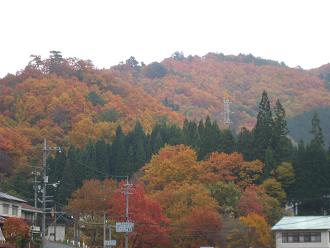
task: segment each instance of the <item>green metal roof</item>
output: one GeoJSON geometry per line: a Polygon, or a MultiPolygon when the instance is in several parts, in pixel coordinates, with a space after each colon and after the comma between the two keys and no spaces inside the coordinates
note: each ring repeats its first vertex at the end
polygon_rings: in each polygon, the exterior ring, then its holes
{"type": "Polygon", "coordinates": [[[272,229],[273,231],[282,230],[320,230],[329,229],[330,231],[330,216],[286,216],[288,217],[283,217],[279,222],[274,225],[272,229]]]}

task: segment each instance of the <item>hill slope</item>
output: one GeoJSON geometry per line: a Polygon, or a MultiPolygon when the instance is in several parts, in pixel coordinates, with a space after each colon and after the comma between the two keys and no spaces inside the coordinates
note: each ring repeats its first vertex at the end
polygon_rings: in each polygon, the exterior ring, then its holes
{"type": "MultiPolygon", "coordinates": [[[[15,76],[10,75],[0,80],[0,157],[6,162],[0,164],[0,171],[7,171],[12,164],[16,164],[17,170],[24,168],[27,163],[38,163],[41,156],[41,145],[43,138],[47,138],[51,145],[60,145],[66,147],[72,145],[83,148],[90,139],[95,140],[102,137],[109,142],[111,142],[116,129],[120,124],[126,132],[135,125],[136,121],[140,121],[146,131],[150,130],[158,121],[166,119],[173,123],[180,123],[184,120],[182,115],[172,111],[142,89],[121,81],[117,72],[95,70],[91,68],[79,68],[77,61],[73,65],[65,64],[68,60],[62,60],[63,68],[55,73],[29,65],[26,69],[15,76]]],[[[44,67],[48,69],[47,60],[42,62],[44,67]]]]}
{"type": "Polygon", "coordinates": [[[298,68],[290,68],[274,61],[256,58],[251,55],[227,56],[211,53],[203,57],[193,56],[185,57],[176,55],[163,61],[160,65],[164,67],[162,74],[158,67],[149,65],[141,69],[139,73],[133,73],[129,70],[120,70],[131,84],[141,87],[147,92],[161,101],[189,118],[198,120],[208,115],[223,124],[223,106],[224,92],[227,92],[231,103],[231,111],[232,127],[237,129],[242,126],[253,127],[262,90],[266,90],[274,103],[278,98],[286,110],[289,119],[301,113],[317,108],[330,106],[330,88],[327,81],[328,66],[324,66],[319,69],[309,71],[298,68]],[[156,76],[150,76],[150,71],[154,71],[156,76]]]}
{"type": "MultiPolygon", "coordinates": [[[[82,148],[88,141],[103,137],[110,143],[117,126],[121,124],[126,131],[131,129],[138,119],[147,131],[158,121],[166,120],[180,124],[185,117],[198,120],[208,115],[223,125],[223,99],[226,91],[231,102],[231,112],[232,128],[246,127],[251,128],[254,124],[261,92],[266,89],[272,101],[280,99],[290,119],[298,115],[319,108],[330,107],[330,90],[328,86],[328,76],[330,70],[328,65],[308,71],[297,68],[290,68],[275,61],[256,58],[251,55],[227,56],[211,53],[201,57],[195,56],[186,58],[178,53],[160,63],[152,63],[148,65],[141,65],[132,57],[124,63],[105,70],[96,70],[90,61],[84,61],[73,58],[64,59],[58,52],[53,51],[49,59],[41,60],[39,56],[34,57],[27,67],[16,75],[9,75],[0,80],[0,156],[3,161],[8,161],[0,165],[7,168],[12,164],[23,166],[27,161],[37,163],[40,156],[40,145],[44,136],[53,144],[65,146],[74,145],[82,148]]],[[[308,127],[304,124],[303,131],[291,133],[297,139],[302,138],[308,127]]],[[[299,118],[293,121],[295,127],[299,118]]]]}

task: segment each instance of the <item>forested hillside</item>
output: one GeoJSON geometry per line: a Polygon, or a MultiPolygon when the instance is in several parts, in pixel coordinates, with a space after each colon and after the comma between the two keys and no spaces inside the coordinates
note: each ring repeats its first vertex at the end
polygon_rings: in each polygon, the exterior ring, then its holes
{"type": "Polygon", "coordinates": [[[152,96],[126,82],[122,82],[120,72],[95,70],[90,61],[84,61],[73,58],[64,59],[59,52],[53,51],[48,59],[42,60],[39,56],[34,57],[26,68],[15,75],[8,75],[0,80],[0,155],[3,161],[0,166],[2,174],[9,174],[14,171],[26,168],[26,164],[38,164],[40,160],[42,139],[46,138],[51,145],[55,144],[63,147],[76,146],[82,148],[91,140],[104,138],[108,144],[113,140],[116,128],[120,125],[125,132],[130,131],[138,120],[146,130],[150,131],[155,124],[162,121],[166,121],[179,124],[183,122],[183,117],[162,104],[152,96]]]}
{"type": "MultiPolygon", "coordinates": [[[[134,192],[130,197],[131,218],[136,225],[136,231],[130,234],[137,244],[149,244],[143,247],[192,247],[192,245],[207,243],[224,247],[272,247],[273,243],[270,227],[285,213],[285,204],[299,204],[299,214],[319,215],[329,211],[328,200],[324,197],[329,191],[330,155],[326,141],[328,137],[330,93],[327,87],[328,75],[328,66],[309,71],[289,68],[283,63],[254,57],[250,55],[226,56],[219,54],[209,54],[203,57],[185,57],[179,52],[160,63],[155,62],[148,65],[138,62],[134,57],[109,69],[96,69],[91,62],[72,58],[63,58],[60,52],[52,51],[49,58],[43,59],[34,55],[26,68],[15,75],[8,75],[0,80],[0,186],[1,190],[18,195],[33,202],[33,172],[41,172],[42,148],[43,138],[47,139],[49,146],[61,146],[61,152],[53,151],[49,154],[46,173],[51,187],[47,191],[54,201],[46,205],[68,213],[80,220],[82,215],[86,217],[86,241],[90,246],[102,245],[101,229],[92,225],[101,221],[106,210],[113,217],[112,222],[123,220],[124,199],[121,189],[125,186],[115,181],[127,176],[134,185],[134,192]],[[223,96],[230,98],[233,122],[229,127],[223,124],[223,96]],[[306,142],[299,142],[300,138],[306,138],[306,142]]],[[[118,242],[123,243],[123,237],[117,234],[118,242]]]]}
{"type": "MultiPolygon", "coordinates": [[[[177,52],[170,58],[165,59],[162,63],[153,63],[144,67],[138,66],[137,60],[128,60],[126,64],[113,68],[120,71],[131,84],[143,87],[145,91],[157,98],[165,104],[190,119],[195,120],[208,116],[218,121],[223,128],[223,100],[225,93],[231,102],[231,112],[232,127],[237,130],[243,126],[249,128],[254,127],[258,103],[261,91],[266,89],[273,104],[278,98],[286,110],[289,119],[294,116],[317,108],[330,106],[330,71],[327,65],[314,70],[308,71],[298,68],[289,68],[284,63],[258,58],[251,55],[227,56],[220,54],[210,53],[202,57],[194,56],[183,57],[183,54],[177,52]]],[[[295,132],[296,141],[303,137],[295,132]]],[[[327,119],[322,116],[320,112],[320,119],[327,119]]],[[[310,131],[305,129],[305,133],[310,131]]]]}

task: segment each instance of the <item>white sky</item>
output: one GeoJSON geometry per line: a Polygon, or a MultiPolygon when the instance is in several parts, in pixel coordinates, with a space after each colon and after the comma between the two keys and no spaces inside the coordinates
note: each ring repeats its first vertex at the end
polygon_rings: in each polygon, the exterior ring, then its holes
{"type": "Polygon", "coordinates": [[[299,65],[305,68],[312,68],[330,62],[330,0],[202,0],[198,1],[192,0],[85,0],[0,0],[0,77],[25,67],[31,54],[35,54],[47,57],[50,50],[60,50],[65,57],[73,56],[84,59],[91,59],[98,68],[107,68],[134,55],[137,60],[147,63],[164,59],[176,51],[183,51],[185,55],[204,55],[209,52],[222,52],[226,54],[251,53],[256,56],[282,61],[291,66],[299,65]]]}

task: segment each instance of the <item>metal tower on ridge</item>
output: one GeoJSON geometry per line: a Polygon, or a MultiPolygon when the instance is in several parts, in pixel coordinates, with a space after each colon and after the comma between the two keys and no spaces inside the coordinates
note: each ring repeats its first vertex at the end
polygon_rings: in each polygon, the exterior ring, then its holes
{"type": "Polygon", "coordinates": [[[224,115],[223,113],[224,120],[224,124],[228,125],[228,126],[232,123],[230,119],[230,103],[231,103],[229,99],[229,95],[227,91],[225,89],[224,92],[223,98],[224,110],[224,115]]]}

